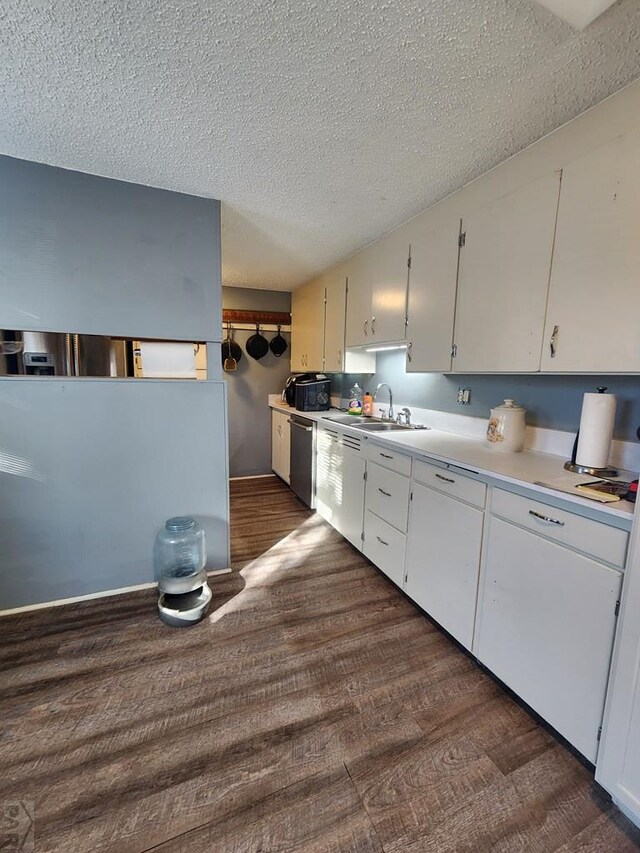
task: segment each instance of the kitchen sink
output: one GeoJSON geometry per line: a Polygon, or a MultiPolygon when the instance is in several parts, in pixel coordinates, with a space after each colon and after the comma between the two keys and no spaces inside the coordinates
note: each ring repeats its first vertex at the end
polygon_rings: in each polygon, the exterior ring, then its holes
{"type": "Polygon", "coordinates": [[[429,429],[429,427],[416,424],[400,424],[394,421],[382,420],[377,418],[346,415],[338,416],[323,416],[324,419],[338,423],[348,425],[361,430],[369,432],[379,432],[429,429]]]}
{"type": "Polygon", "coordinates": [[[355,428],[370,432],[378,432],[410,430],[418,430],[429,429],[428,427],[421,425],[413,424],[407,425],[389,421],[385,422],[380,421],[368,422],[357,423],[353,425],[355,428]]]}

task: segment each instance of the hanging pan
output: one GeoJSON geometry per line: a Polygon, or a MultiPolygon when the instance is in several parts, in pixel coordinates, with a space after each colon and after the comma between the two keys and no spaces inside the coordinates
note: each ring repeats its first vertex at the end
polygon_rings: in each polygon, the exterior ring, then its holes
{"type": "Polygon", "coordinates": [[[277,335],[270,340],[269,347],[276,357],[280,357],[284,354],[288,347],[287,340],[281,335],[281,325],[278,323],[277,330],[277,335]]]}
{"type": "Polygon", "coordinates": [[[249,337],[245,346],[247,353],[253,358],[257,360],[265,356],[269,349],[269,345],[265,337],[260,332],[260,328],[258,324],[256,324],[256,333],[249,337]]]}
{"type": "Polygon", "coordinates": [[[223,342],[221,348],[222,364],[225,372],[235,372],[242,355],[241,347],[234,341],[230,324],[227,324],[227,336],[223,342]]]}

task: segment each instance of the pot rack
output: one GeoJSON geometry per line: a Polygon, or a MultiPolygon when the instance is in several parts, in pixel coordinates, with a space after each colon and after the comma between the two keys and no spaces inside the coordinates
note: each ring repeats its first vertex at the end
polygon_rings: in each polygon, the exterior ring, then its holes
{"type": "Polygon", "coordinates": [[[291,313],[283,312],[231,309],[223,309],[222,313],[223,329],[225,333],[229,325],[232,330],[255,332],[257,324],[262,332],[277,332],[279,325],[282,332],[289,332],[291,327],[291,313]]]}

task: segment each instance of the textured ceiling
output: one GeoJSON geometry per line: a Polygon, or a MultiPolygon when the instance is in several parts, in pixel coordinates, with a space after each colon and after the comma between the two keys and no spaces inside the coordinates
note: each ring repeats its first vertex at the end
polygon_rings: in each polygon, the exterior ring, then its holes
{"type": "Polygon", "coordinates": [[[223,283],[287,290],[347,255],[640,75],[640,1],[622,0],[580,33],[531,0],[242,0],[95,0],[3,0],[0,13],[0,153],[223,200],[223,283]]]}

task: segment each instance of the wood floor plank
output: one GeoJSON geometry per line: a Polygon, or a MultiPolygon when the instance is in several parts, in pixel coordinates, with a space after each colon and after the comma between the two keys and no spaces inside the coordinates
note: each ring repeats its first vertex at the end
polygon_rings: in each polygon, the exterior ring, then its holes
{"type": "Polygon", "coordinates": [[[6,617],[0,624],[0,799],[25,797],[35,802],[36,848],[41,853],[117,853],[228,851],[439,851],[627,851],[640,848],[638,835],[596,787],[589,772],[336,532],[303,506],[277,478],[231,483],[232,574],[212,579],[214,598],[209,616],[189,630],[170,629],[158,620],[151,591],[6,617]]]}

